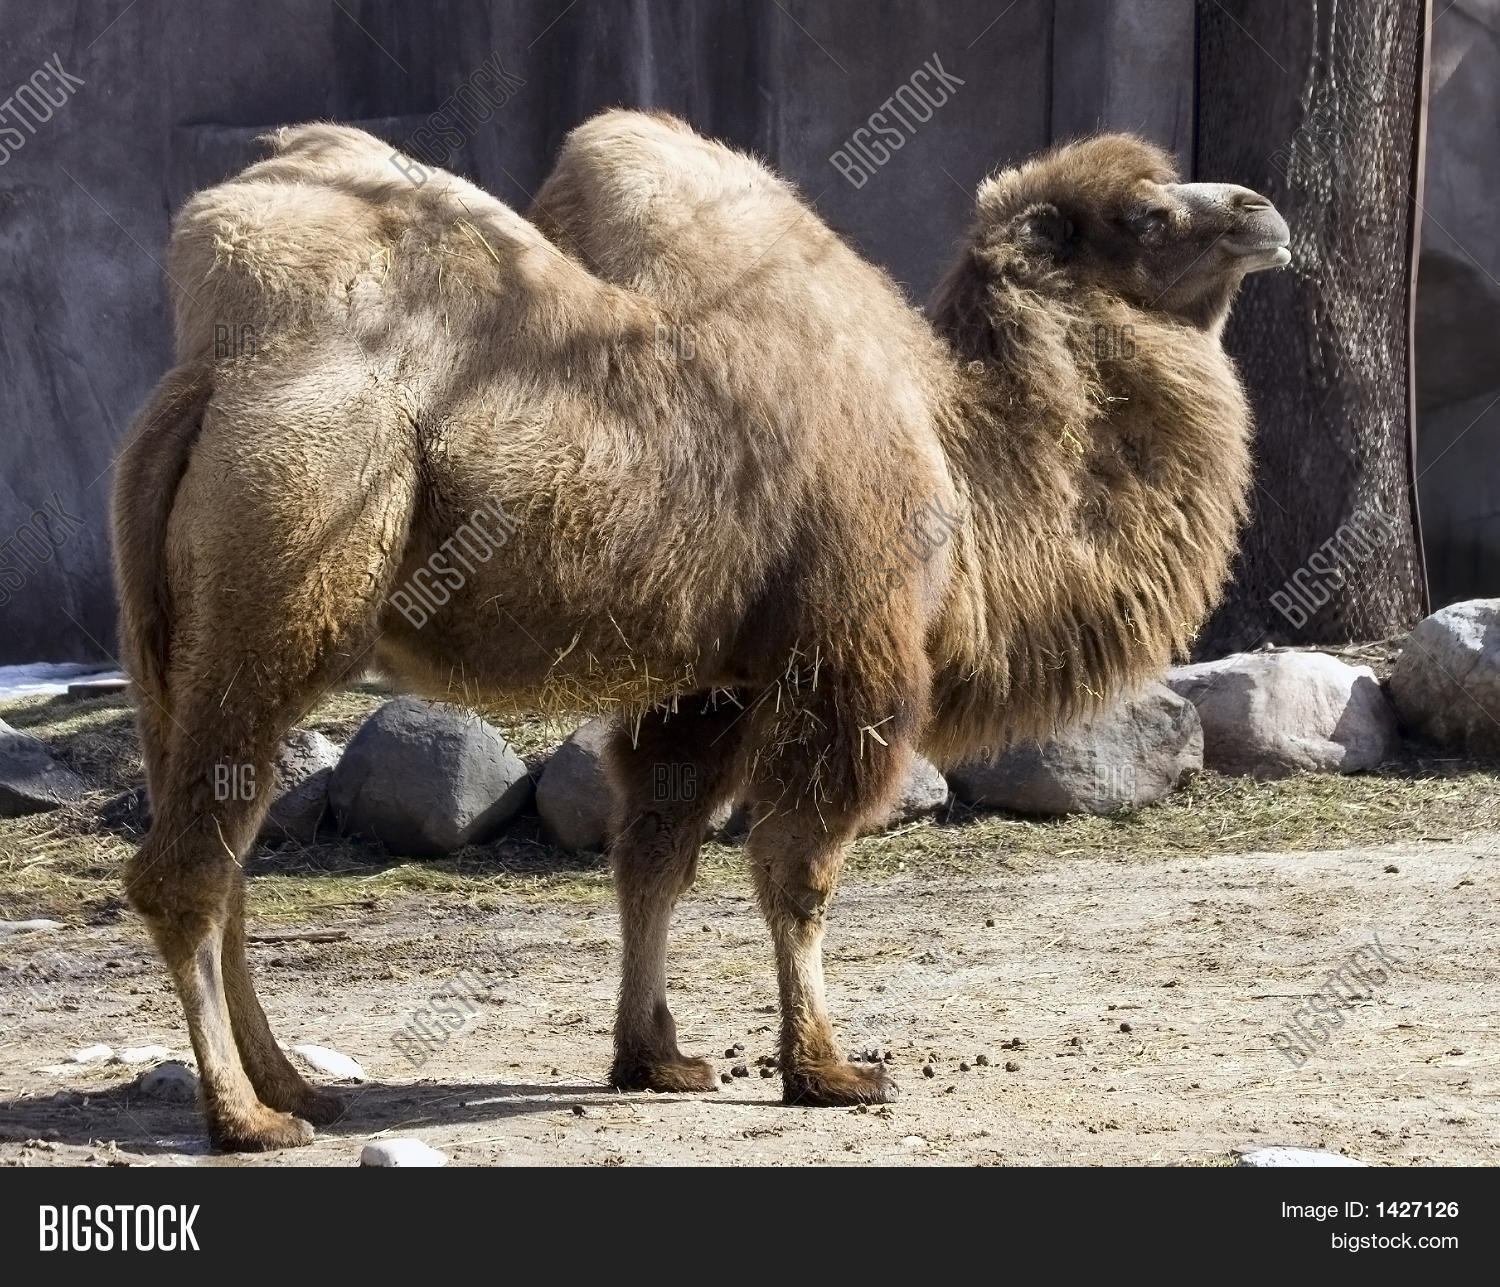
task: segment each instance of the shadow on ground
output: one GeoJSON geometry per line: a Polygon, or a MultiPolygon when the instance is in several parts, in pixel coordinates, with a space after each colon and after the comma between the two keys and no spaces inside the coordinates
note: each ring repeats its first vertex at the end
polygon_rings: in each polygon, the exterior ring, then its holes
{"type": "MultiPolygon", "coordinates": [[[[601,1083],[573,1082],[548,1084],[372,1083],[330,1088],[346,1100],[346,1113],[339,1121],[318,1130],[319,1137],[363,1137],[386,1131],[414,1131],[429,1126],[458,1127],[541,1113],[555,1113],[562,1107],[629,1103],[648,1099],[655,1108],[682,1101],[683,1096],[622,1094],[601,1083]]],[[[0,1103],[0,1138],[83,1145],[111,1142],[121,1154],[208,1154],[210,1150],[199,1107],[194,1103],[166,1103],[143,1096],[132,1083],[89,1094],[63,1091],[46,1098],[22,1098],[0,1103]]],[[[715,1095],[691,1097],[711,1104],[715,1095]]],[[[763,1106],[780,1106],[778,1098],[766,1100],[763,1106]]]]}

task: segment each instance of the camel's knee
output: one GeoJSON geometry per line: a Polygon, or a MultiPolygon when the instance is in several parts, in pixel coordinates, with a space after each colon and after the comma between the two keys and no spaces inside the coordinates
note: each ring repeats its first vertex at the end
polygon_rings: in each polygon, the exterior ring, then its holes
{"type": "Polygon", "coordinates": [[[784,921],[792,925],[821,922],[833,897],[848,841],[853,837],[858,811],[843,811],[830,804],[822,809],[783,810],[762,802],[756,806],[756,820],[749,839],[751,865],[762,911],[773,924],[784,921]]]}
{"type": "Polygon", "coordinates": [[[146,922],[163,951],[167,950],[167,940],[196,941],[226,923],[239,870],[227,850],[217,854],[186,843],[189,836],[156,839],[163,824],[156,822],[150,835],[126,865],[124,880],[127,902],[146,922]]]}
{"type": "Polygon", "coordinates": [[[763,913],[773,925],[784,925],[791,928],[822,924],[835,891],[837,872],[836,866],[826,864],[816,867],[810,864],[784,865],[757,863],[755,867],[756,885],[763,913]]]}

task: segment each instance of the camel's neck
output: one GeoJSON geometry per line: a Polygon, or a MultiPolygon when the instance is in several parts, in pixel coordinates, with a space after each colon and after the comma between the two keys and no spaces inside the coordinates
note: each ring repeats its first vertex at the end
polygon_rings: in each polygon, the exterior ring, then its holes
{"type": "Polygon", "coordinates": [[[1216,602],[1232,556],[1249,480],[1249,414],[1236,373],[1215,336],[1099,298],[1065,310],[1018,290],[1010,299],[985,301],[987,328],[939,298],[933,319],[966,361],[956,373],[959,389],[943,431],[948,460],[968,515],[953,552],[951,592],[930,640],[936,680],[929,754],[946,763],[1000,750],[1017,739],[1045,735],[1058,725],[1161,671],[1183,650],[1216,602]]]}

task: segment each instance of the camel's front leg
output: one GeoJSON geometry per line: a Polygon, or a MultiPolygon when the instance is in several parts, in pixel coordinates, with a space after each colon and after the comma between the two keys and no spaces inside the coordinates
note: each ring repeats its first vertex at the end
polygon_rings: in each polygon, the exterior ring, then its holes
{"type": "Polygon", "coordinates": [[[781,1066],[785,1103],[812,1106],[833,1106],[888,1102],[897,1091],[884,1066],[849,1063],[839,1050],[826,1009],[821,951],[827,909],[853,826],[836,826],[829,817],[830,809],[807,808],[771,814],[760,821],[750,838],[752,864],[759,899],[770,929],[776,954],[781,1013],[781,1066]]]}

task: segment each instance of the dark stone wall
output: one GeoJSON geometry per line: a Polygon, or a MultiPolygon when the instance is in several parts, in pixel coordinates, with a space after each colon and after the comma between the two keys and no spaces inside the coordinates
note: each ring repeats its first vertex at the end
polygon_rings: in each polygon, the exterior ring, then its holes
{"type": "Polygon", "coordinates": [[[518,209],[526,207],[567,129],[612,104],[668,108],[708,132],[765,155],[920,300],[931,286],[964,220],[972,187],[988,169],[1038,150],[1053,134],[1117,123],[1181,146],[1190,128],[1192,0],[1151,0],[1123,18],[1104,0],[1023,0],[1008,9],[989,0],[922,5],[863,0],[655,0],[432,0],[428,3],[292,0],[249,6],[224,0],[84,0],[66,5],[0,0],[0,101],[50,63],[83,84],[40,82],[61,103],[0,162],[0,546],[40,508],[46,530],[1,553],[0,661],[102,657],[114,648],[106,521],[111,465],[132,416],[170,359],[160,260],[171,213],[188,194],[246,163],[254,135],[271,126],[322,117],[354,122],[399,138],[437,108],[493,51],[527,83],[449,161],[518,209]],[[931,56],[963,82],[887,163],[855,187],[828,156],[931,56]]]}
{"type": "Polygon", "coordinates": [[[1494,214],[1500,199],[1500,0],[1462,0],[1442,10],[1433,32],[1427,163],[1416,322],[1418,393],[1418,485],[1434,605],[1500,594],[1500,329],[1500,222],[1494,214]]]}
{"type": "MultiPolygon", "coordinates": [[[[799,184],[823,215],[922,300],[947,259],[981,175],[1060,138],[1106,127],[1135,129],[1175,150],[1189,168],[1194,151],[1195,0],[912,0],[410,0],[285,0],[250,6],[225,0],[80,0],[66,5],[0,0],[0,130],[14,123],[2,104],[50,63],[78,79],[48,120],[27,124],[0,163],[0,661],[98,658],[114,649],[106,519],[111,464],[131,417],[170,360],[160,260],[171,213],[192,190],[220,179],[249,159],[253,135],[271,126],[322,117],[363,124],[389,137],[405,136],[494,52],[527,83],[449,161],[513,206],[525,209],[565,132],[598,109],[615,104],[671,109],[707,132],[760,153],[799,184]],[[930,57],[964,82],[880,169],[851,184],[828,159],[930,57]],[[12,540],[35,510],[52,511],[31,557],[12,540]]],[[[1460,0],[1458,16],[1493,2],[1460,0]]]]}

